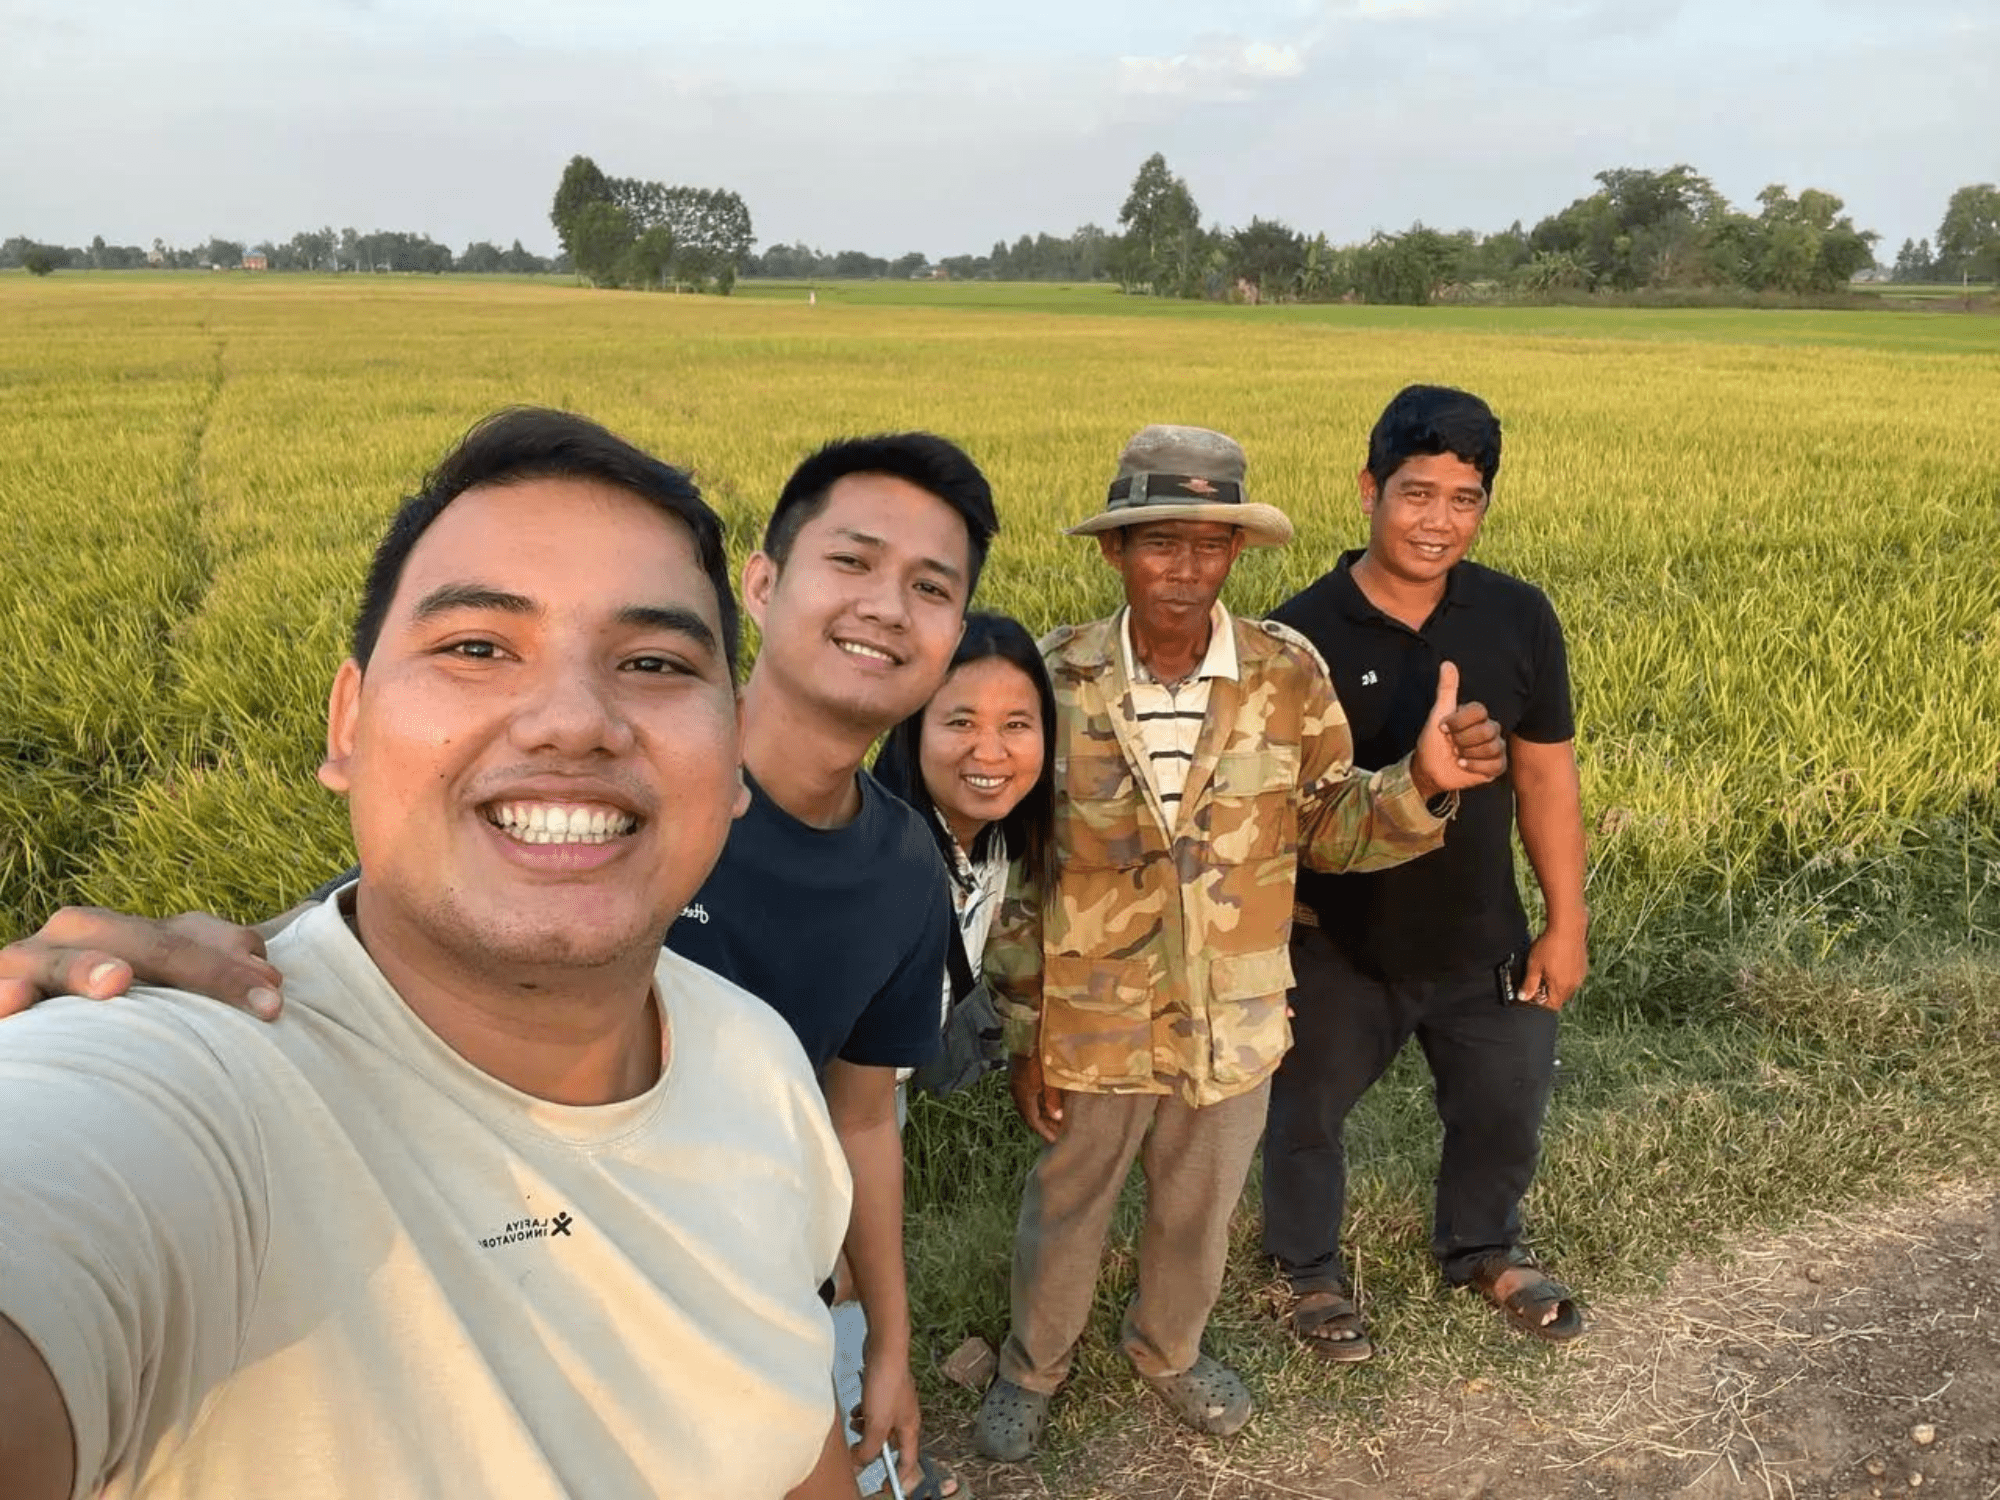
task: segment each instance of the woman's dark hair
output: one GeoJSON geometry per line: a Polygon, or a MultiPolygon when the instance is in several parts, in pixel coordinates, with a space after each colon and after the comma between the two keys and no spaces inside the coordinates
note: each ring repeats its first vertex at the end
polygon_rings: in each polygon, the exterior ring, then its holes
{"type": "MultiPolygon", "coordinates": [[[[1029,872],[1045,883],[1053,844],[1053,783],[1055,763],[1056,710],[1052,686],[1040,650],[1027,629],[1009,616],[974,611],[966,616],[964,631],[946,674],[987,658],[1000,658],[1019,668],[1035,686],[1042,718],[1043,762],[1040,774],[1029,792],[1003,820],[984,829],[968,857],[977,862],[990,852],[996,828],[1003,834],[1010,857],[1023,859],[1029,872]]],[[[937,840],[948,870],[955,868],[948,829],[943,826],[921,772],[922,708],[889,731],[873,763],[872,772],[884,787],[917,810],[937,840]]]]}

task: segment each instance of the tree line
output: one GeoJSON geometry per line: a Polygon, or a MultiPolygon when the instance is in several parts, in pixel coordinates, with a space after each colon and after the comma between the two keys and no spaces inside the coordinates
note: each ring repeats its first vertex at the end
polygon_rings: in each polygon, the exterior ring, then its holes
{"type": "Polygon", "coordinates": [[[1126,290],[1161,296],[1425,303],[1441,296],[1682,291],[1805,294],[1833,292],[1874,263],[1875,232],[1856,228],[1838,196],[1810,187],[1794,195],[1781,183],[1760,191],[1755,214],[1732,206],[1709,179],[1682,163],[1662,170],[1621,168],[1595,173],[1598,189],[1526,228],[1519,220],[1499,233],[1445,232],[1418,223],[1399,233],[1378,232],[1360,244],[1335,245],[1324,234],[1308,237],[1279,221],[1255,218],[1241,229],[1205,228],[1187,185],[1157,153],[1142,164],[1122,208],[1111,272],[1126,290]]]}
{"type": "Polygon", "coordinates": [[[100,234],[86,248],[43,244],[21,235],[0,243],[0,269],[26,269],[38,275],[66,268],[102,270],[159,269],[239,269],[249,253],[263,257],[266,268],[274,271],[476,273],[544,274],[569,270],[567,264],[526,251],[517,237],[507,250],[487,241],[472,241],[459,255],[422,233],[377,230],[364,233],[350,227],[338,230],[328,226],[299,232],[283,242],[267,240],[252,244],[216,237],[196,246],[175,247],[156,237],[150,247],[108,244],[100,234]]]}
{"type": "Polygon", "coordinates": [[[750,212],[740,196],[731,190],[670,186],[653,180],[608,177],[589,157],[577,155],[567,164],[554,196],[550,217],[564,251],[579,273],[599,286],[730,291],[753,251],[754,237],[750,212]]]}
{"type": "Polygon", "coordinates": [[[1935,249],[1929,238],[1903,241],[1891,271],[1891,280],[1905,282],[2000,281],[2000,186],[1987,183],[1964,186],[1952,194],[1937,232],[1935,249]]]}
{"type": "MultiPolygon", "coordinates": [[[[588,156],[573,156],[557,184],[549,216],[562,247],[555,258],[480,240],[458,254],[422,233],[323,228],[247,247],[271,271],[577,273],[599,286],[729,292],[739,276],[797,279],[922,278],[1115,282],[1126,292],[1168,297],[1408,303],[1516,295],[1693,293],[1819,295],[1835,292],[1875,263],[1876,232],[1856,227],[1839,196],[1818,188],[1764,187],[1753,210],[1734,206],[1692,166],[1608,169],[1595,174],[1596,190],[1525,228],[1521,220],[1498,232],[1442,231],[1420,223],[1347,245],[1258,216],[1239,229],[1206,224],[1184,179],[1156,152],[1139,167],[1111,231],[1088,223],[1064,237],[1043,233],[934,261],[918,250],[891,259],[855,249],[826,253],[802,243],[755,248],[750,210],[737,192],[607,176],[588,156]]],[[[1896,281],[2000,281],[2000,186],[1966,185],[1951,194],[1934,239],[1905,240],[1888,275],[1896,281]]],[[[107,245],[100,235],[84,248],[45,245],[19,235],[0,244],[0,269],[232,268],[244,263],[246,245],[220,237],[194,247],[107,245]]]]}

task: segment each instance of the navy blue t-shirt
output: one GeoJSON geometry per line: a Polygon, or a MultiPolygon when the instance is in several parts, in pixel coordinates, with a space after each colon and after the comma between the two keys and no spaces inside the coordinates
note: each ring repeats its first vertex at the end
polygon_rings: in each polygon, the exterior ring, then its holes
{"type": "Polygon", "coordinates": [[[749,808],[733,825],[714,871],[667,933],[666,947],[719,973],[770,1004],[791,1025],[819,1074],[833,1058],[869,1066],[915,1067],[929,1060],[940,1045],[941,999],[952,914],[943,860],[920,815],[859,770],[861,808],[850,824],[831,830],[816,829],[785,812],[745,773],[751,796],[749,808]]]}
{"type": "MultiPolygon", "coordinates": [[[[1480,701],[1506,734],[1539,743],[1558,743],[1574,737],[1566,652],[1559,622],[1547,598],[1531,584],[1466,560],[1448,572],[1444,598],[1415,632],[1373,606],[1352,577],[1351,567],[1364,554],[1352,550],[1316,581],[1270,615],[1306,636],[1325,659],[1353,736],[1355,764],[1372,769],[1394,763],[1414,748],[1435,698],[1439,663],[1450,659],[1460,670],[1460,702],[1480,701]]],[[[1381,979],[1423,978],[1494,965],[1525,948],[1528,930],[1511,859],[1516,803],[1510,774],[1464,792],[1441,848],[1384,871],[1332,874],[1301,869],[1297,891],[1328,935],[1358,968],[1381,979]]]]}

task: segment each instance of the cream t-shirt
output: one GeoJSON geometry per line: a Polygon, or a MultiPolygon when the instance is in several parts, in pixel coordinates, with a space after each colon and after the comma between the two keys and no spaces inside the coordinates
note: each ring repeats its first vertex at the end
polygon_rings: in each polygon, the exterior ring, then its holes
{"type": "Polygon", "coordinates": [[[471,1067],[397,998],[329,901],[271,944],[288,996],[282,1020],[267,1026],[210,1001],[162,990],[111,1003],[58,999],[0,1027],[0,1308],[43,1352],[70,1409],[80,1460],[76,1493],[212,1498],[780,1496],[812,1470],[833,1418],[830,1320],[815,1291],[831,1269],[849,1217],[849,1175],[806,1057],[776,1012],[703,968],[663,951],[655,977],[672,1046],[663,1078],[641,1097],[604,1107],[564,1107],[531,1098],[471,1067]]]}

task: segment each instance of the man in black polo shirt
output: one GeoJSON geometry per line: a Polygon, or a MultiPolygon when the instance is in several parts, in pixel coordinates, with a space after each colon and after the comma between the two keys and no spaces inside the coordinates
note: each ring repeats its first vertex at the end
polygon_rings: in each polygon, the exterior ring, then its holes
{"type": "Polygon", "coordinates": [[[1332,876],[1302,870],[1293,938],[1295,1041],[1274,1080],[1264,1151],[1264,1245],[1294,1292],[1289,1326],[1311,1350],[1333,1360],[1363,1360],[1372,1352],[1339,1250],[1345,1188],[1344,1119],[1414,1033],[1426,1053],[1444,1132],[1431,1245],[1448,1283],[1475,1287],[1521,1330],[1554,1341],[1582,1333],[1583,1319],[1567,1288],[1543,1274],[1521,1244],[1520,1202],[1533,1177],[1554,1065],[1558,1013],[1587,973],[1584,846],[1566,657],[1560,625],[1546,597],[1530,584],[1464,559],[1488,507],[1501,453],[1500,425],[1484,401],[1460,390],[1416,385],[1396,395],[1374,428],[1359,483],[1370,541],[1272,614],[1310,639],[1327,661],[1353,734],[1356,764],[1387,765],[1411,750],[1426,718],[1441,661],[1458,665],[1462,699],[1483,703],[1508,737],[1510,773],[1465,793],[1440,851],[1386,871],[1332,876]],[[1546,905],[1546,927],[1531,941],[1512,866],[1511,835],[1516,823],[1546,905]]]}

